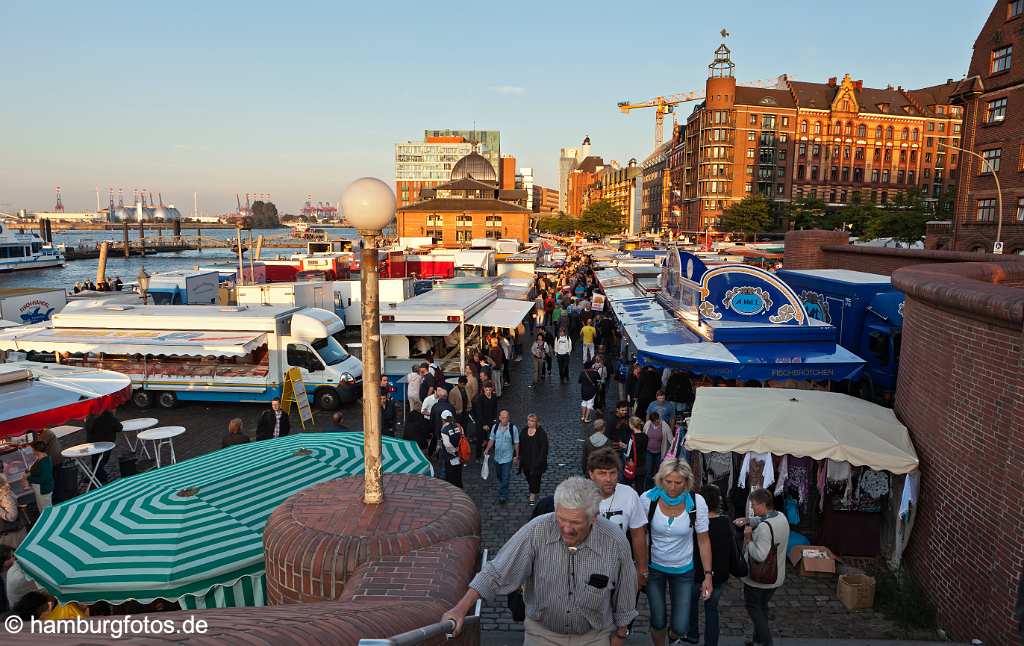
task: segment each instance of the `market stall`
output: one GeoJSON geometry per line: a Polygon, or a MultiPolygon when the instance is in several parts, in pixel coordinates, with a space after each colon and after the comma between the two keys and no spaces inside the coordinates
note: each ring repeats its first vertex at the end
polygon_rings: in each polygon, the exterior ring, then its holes
{"type": "Polygon", "coordinates": [[[774,388],[699,388],[685,437],[685,448],[690,451],[700,479],[717,483],[731,494],[735,515],[743,514],[747,491],[755,485],[770,488],[783,503],[779,511],[795,509],[800,530],[813,532],[813,542],[842,555],[863,556],[883,555],[892,563],[899,563],[911,529],[916,508],[919,461],[907,429],[890,409],[841,393],[774,388]]]}

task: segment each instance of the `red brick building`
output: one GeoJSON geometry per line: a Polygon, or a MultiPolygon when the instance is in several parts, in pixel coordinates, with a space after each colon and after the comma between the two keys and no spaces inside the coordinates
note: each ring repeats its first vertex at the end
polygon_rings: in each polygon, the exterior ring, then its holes
{"type": "Polygon", "coordinates": [[[964,107],[964,135],[960,146],[982,157],[963,154],[954,219],[951,225],[933,225],[929,227],[928,247],[971,251],[992,251],[1000,218],[1002,222],[1001,237],[1007,253],[1024,254],[1024,41],[1020,38],[1024,27],[1024,2],[1017,0],[998,0],[976,40],[967,76],[955,91],[954,99],[964,107]],[[998,176],[1002,205],[999,211],[999,193],[992,169],[998,176]]]}
{"type": "MultiPolygon", "coordinates": [[[[684,132],[681,214],[685,230],[695,232],[718,228],[723,210],[746,197],[759,194],[780,202],[803,198],[818,199],[832,205],[844,205],[857,199],[884,205],[910,189],[920,189],[930,200],[937,201],[954,188],[959,154],[943,145],[960,146],[961,109],[951,104],[952,82],[918,90],[889,87],[882,89],[867,88],[848,75],[821,83],[795,81],[783,75],[772,88],[737,86],[729,49],[723,44],[718,48],[706,85],[705,99],[688,117],[684,132]]],[[[677,168],[674,153],[670,153],[670,168],[677,168]]]]}

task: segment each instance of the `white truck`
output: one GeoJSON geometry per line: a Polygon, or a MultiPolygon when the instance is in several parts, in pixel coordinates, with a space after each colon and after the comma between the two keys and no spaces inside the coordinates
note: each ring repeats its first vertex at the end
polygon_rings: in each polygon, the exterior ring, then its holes
{"type": "MultiPolygon", "coordinates": [[[[335,310],[343,319],[348,327],[361,327],[361,283],[359,279],[333,281],[335,310]]],[[[413,297],[415,280],[408,278],[380,278],[379,283],[379,301],[382,307],[401,302],[413,297]]]]}
{"type": "Polygon", "coordinates": [[[459,249],[454,254],[455,261],[454,276],[460,276],[491,277],[496,276],[496,251],[489,249],[459,249]]]}
{"type": "Polygon", "coordinates": [[[286,305],[294,307],[315,307],[342,315],[336,308],[334,291],[330,282],[318,281],[273,283],[237,286],[236,291],[236,300],[239,305],[286,305]]]}
{"type": "Polygon", "coordinates": [[[155,305],[209,305],[216,304],[220,279],[217,270],[177,270],[166,272],[158,273],[151,276],[147,292],[149,298],[155,305]]]}
{"type": "Polygon", "coordinates": [[[72,303],[50,321],[34,325],[0,330],[0,350],[26,353],[31,361],[57,360],[61,363],[114,370],[132,378],[134,403],[143,409],[155,403],[169,409],[178,401],[265,402],[280,398],[288,368],[299,367],[310,400],[325,410],[357,399],[361,393],[362,363],[350,355],[336,338],[345,328],[337,314],[320,309],[283,306],[141,306],[80,302],[72,303]]]}
{"type": "Polygon", "coordinates": [[[33,324],[48,320],[56,313],[63,309],[67,303],[67,297],[64,289],[10,288],[0,290],[0,320],[6,320],[19,324],[33,324]]]}

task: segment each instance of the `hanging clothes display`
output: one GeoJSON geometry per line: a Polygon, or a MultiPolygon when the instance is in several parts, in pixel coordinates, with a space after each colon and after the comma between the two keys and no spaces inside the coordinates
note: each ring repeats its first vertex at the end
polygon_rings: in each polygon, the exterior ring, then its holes
{"type": "Polygon", "coordinates": [[[781,460],[779,466],[774,495],[779,496],[784,494],[784,492],[788,477],[788,455],[784,455],[781,460]]]}
{"type": "Polygon", "coordinates": [[[722,491],[727,494],[731,491],[733,479],[733,457],[731,452],[712,452],[704,455],[704,459],[705,469],[707,473],[707,480],[719,486],[722,491]]]}
{"type": "Polygon", "coordinates": [[[806,457],[799,457],[787,456],[787,470],[786,487],[794,489],[798,492],[798,500],[801,507],[802,511],[806,511],[811,492],[813,480],[813,470],[814,460],[806,457]]]}
{"type": "Polygon", "coordinates": [[[755,461],[763,464],[763,480],[761,486],[765,488],[770,488],[775,481],[774,467],[772,457],[770,453],[750,453],[745,454],[737,483],[739,487],[746,488],[747,484],[748,474],[751,469],[751,462],[755,461]]]}

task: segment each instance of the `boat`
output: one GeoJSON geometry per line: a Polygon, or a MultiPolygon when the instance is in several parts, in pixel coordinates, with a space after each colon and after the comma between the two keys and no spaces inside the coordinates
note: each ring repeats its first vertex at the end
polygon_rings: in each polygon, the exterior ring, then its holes
{"type": "Polygon", "coordinates": [[[62,266],[65,264],[65,257],[61,250],[49,243],[45,243],[37,233],[22,233],[11,230],[7,224],[0,222],[0,273],[23,270],[62,266]]]}

